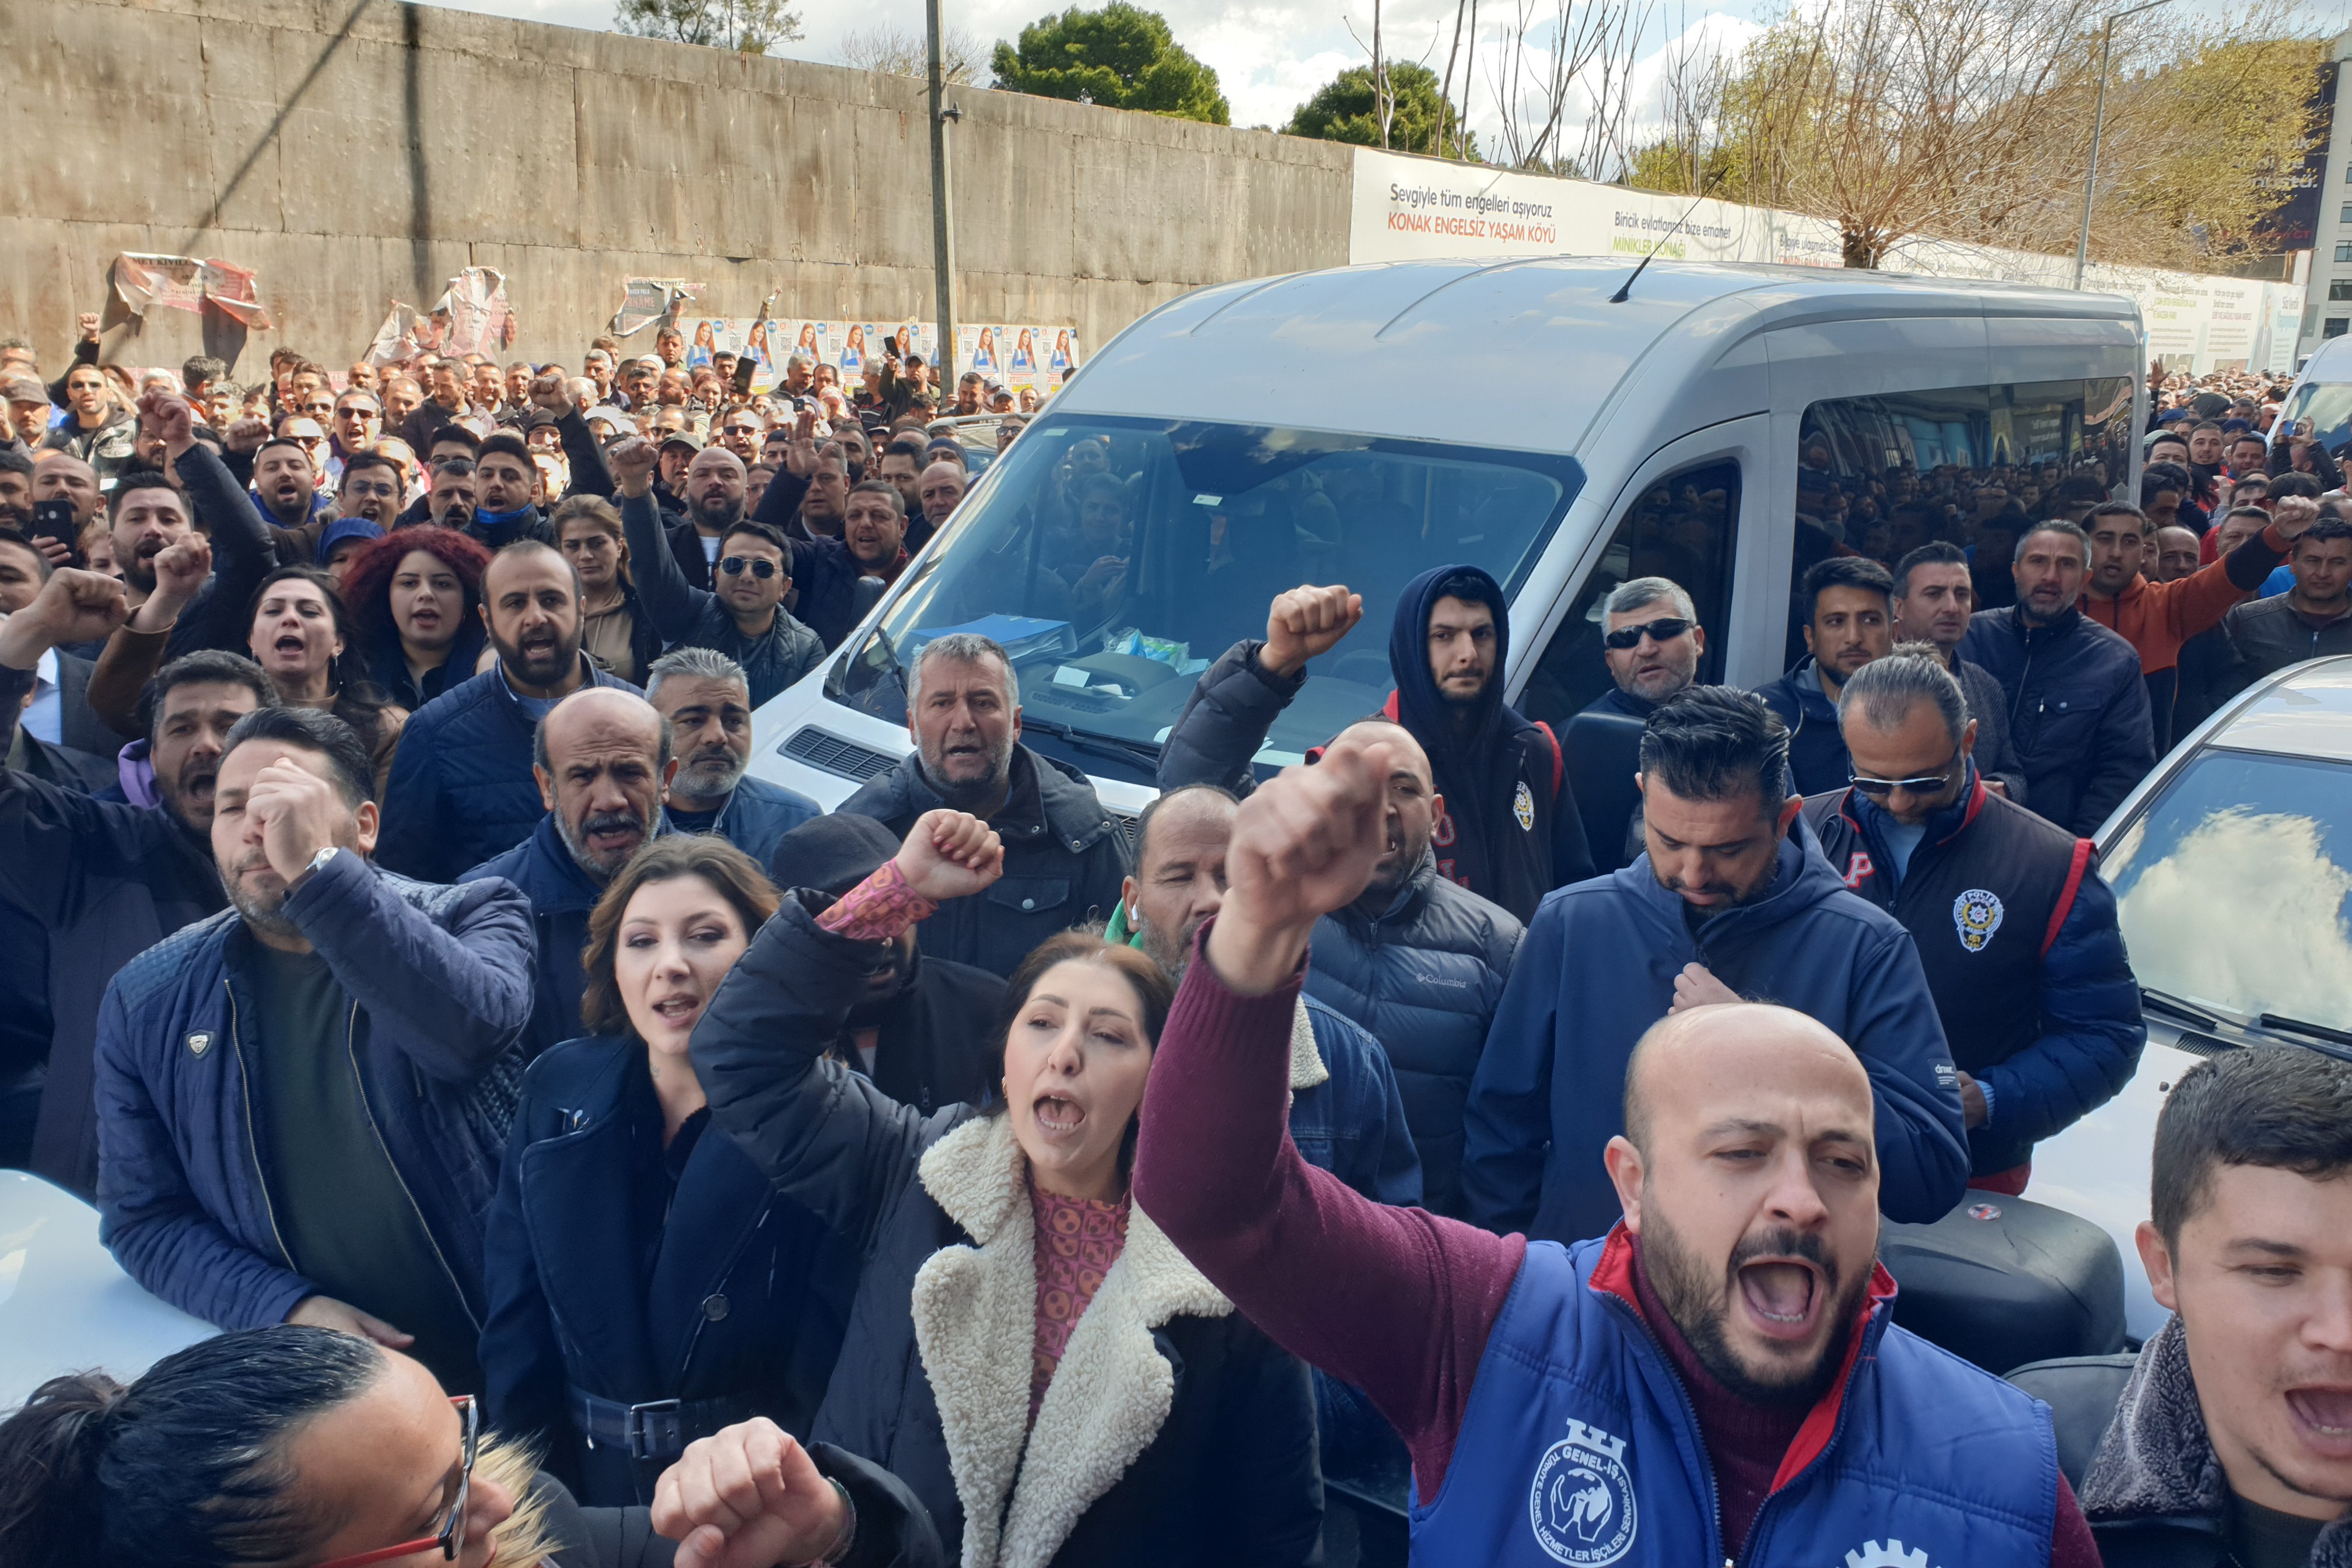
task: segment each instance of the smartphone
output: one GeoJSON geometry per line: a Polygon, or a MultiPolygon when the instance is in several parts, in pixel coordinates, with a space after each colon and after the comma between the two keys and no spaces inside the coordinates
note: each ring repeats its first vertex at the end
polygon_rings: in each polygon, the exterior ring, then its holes
{"type": "Polygon", "coordinates": [[[58,497],[35,501],[29,537],[37,538],[46,537],[58,539],[70,545],[78,535],[75,508],[70,498],[58,497]]]}

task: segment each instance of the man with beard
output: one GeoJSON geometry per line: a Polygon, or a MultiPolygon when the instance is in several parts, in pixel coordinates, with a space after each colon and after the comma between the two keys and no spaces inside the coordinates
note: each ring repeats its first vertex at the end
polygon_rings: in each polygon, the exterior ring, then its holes
{"type": "Polygon", "coordinates": [[[289,559],[307,561],[314,553],[318,536],[335,510],[331,500],[318,489],[318,475],[310,446],[289,435],[266,439],[253,458],[250,494],[272,529],[272,539],[287,547],[289,559]]]}
{"type": "Polygon", "coordinates": [[[2139,656],[2128,640],[2087,617],[2079,606],[2091,549],[2083,529],[2055,520],[2037,524],[2017,541],[2012,569],[2017,601],[2007,608],[1976,611],[1957,653],[1989,670],[2003,688],[2019,767],[2025,773],[2030,808],[2078,837],[2090,837],[2154,765],[2157,755],[2148,688],[2141,673],[2139,656]]]}
{"type": "Polygon", "coordinates": [[[72,503],[76,532],[89,525],[102,513],[110,499],[109,492],[100,488],[96,470],[86,463],[65,453],[40,450],[34,455],[33,498],[37,501],[63,499],[72,503]]]}
{"type": "Polygon", "coordinates": [[[1041,941],[1073,925],[1100,926],[1118,900],[1128,867],[1126,840],[1080,770],[1042,756],[1019,743],[1021,710],[1011,658],[998,643],[977,634],[953,633],[929,640],[916,654],[909,679],[906,722],[917,751],[857,790],[837,810],[877,818],[900,843],[924,812],[943,807],[971,813],[993,827],[1004,846],[1004,874],[981,895],[944,901],[919,927],[927,952],[1008,976],[1041,941]]]}
{"type": "Polygon", "coordinates": [[[2016,804],[2026,805],[2027,786],[2011,740],[2007,702],[1999,681],[1982,667],[1958,656],[1957,649],[1967,631],[1975,604],[1972,575],[1965,552],[1947,542],[1930,542],[1905,555],[1893,571],[1893,636],[1899,641],[1932,645],[1962,689],[1969,714],[1977,727],[1973,763],[1988,789],[2016,804]]]}
{"type": "Polygon", "coordinates": [[[431,468],[431,485],[423,500],[426,518],[435,525],[464,532],[470,531],[476,506],[476,467],[471,459],[461,455],[442,458],[431,468]]]}
{"type": "Polygon", "coordinates": [[[35,463],[22,447],[0,441],[0,526],[28,535],[33,522],[35,463]]]}
{"type": "Polygon", "coordinates": [[[1643,1031],[1665,1013],[1766,994],[1808,1015],[1851,1046],[1872,1083],[1881,1202],[1888,1217],[1907,1223],[1937,1220],[1961,1198],[1969,1164],[1952,1061],[1913,942],[1899,921],[1842,886],[1786,784],[1787,730],[1754,694],[1696,685],[1661,705],[1646,722],[1640,756],[1646,852],[1631,866],[1549,898],[1529,925],[1475,1078],[1465,1117],[1465,1185],[1472,1217],[1491,1229],[1568,1241],[1606,1229],[1616,1201],[1600,1168],[1601,1148],[1627,1130],[1618,1113],[1627,1061],[1643,1031]]]}
{"type": "MultiPolygon", "coordinates": [[[[868,973],[866,997],[852,1007],[831,1050],[837,1059],[867,1078],[885,1093],[925,1117],[959,1103],[982,1104],[1001,1091],[995,1038],[974,1020],[994,1020],[1002,1011],[1005,981],[994,973],[920,952],[917,931],[908,929],[886,946],[868,973]]],[[[768,866],[778,888],[812,889],[828,900],[837,900],[898,855],[900,846],[881,825],[867,816],[838,813],[816,817],[782,836],[768,866]]]]}
{"type": "MultiPolygon", "coordinates": [[[[1548,726],[1528,721],[1502,701],[1508,649],[1508,609],[1498,583],[1480,567],[1437,567],[1412,580],[1398,595],[1388,647],[1390,670],[1398,683],[1382,711],[1410,732],[1433,764],[1433,788],[1444,804],[1431,832],[1438,873],[1526,921],[1547,891],[1594,874],[1584,826],[1558,742],[1548,726]]],[[[1362,617],[1361,595],[1338,586],[1302,586],[1276,596],[1269,609],[1266,640],[1236,642],[1202,676],[1162,747],[1160,785],[1208,781],[1244,796],[1255,783],[1252,761],[1279,715],[1306,686],[1309,661],[1331,650],[1362,617]]]]}
{"type": "Polygon", "coordinates": [[[1837,698],[1843,683],[1868,663],[1885,655],[1891,644],[1891,574],[1877,562],[1853,556],[1831,556],[1806,571],[1798,597],[1807,609],[1802,632],[1809,657],[1780,679],[1759,689],[1759,694],[1790,730],[1790,765],[1794,789],[1802,795],[1842,787],[1852,772],[1837,721],[1837,698]]]}
{"type": "Polygon", "coordinates": [[[597,668],[582,649],[583,605],[577,574],[559,551],[526,539],[500,550],[484,572],[480,613],[497,659],[490,668],[451,688],[411,715],[388,782],[380,858],[386,866],[423,880],[442,881],[522,842],[538,826],[546,808],[532,771],[537,725],[562,700],[587,686],[614,687],[634,694],[638,689],[597,668]]]}
{"type": "Polygon", "coordinates": [[[774,529],[742,518],[745,475],[741,461],[723,447],[698,452],[683,480],[698,527],[717,519],[722,552],[715,564],[715,592],[694,589],[677,569],[651,494],[654,452],[642,438],[617,442],[608,460],[616,486],[631,559],[640,563],[637,586],[642,605],[667,646],[712,648],[736,661],[745,671],[755,709],[796,682],[822,659],[826,649],[816,635],[784,608],[782,601],[792,587],[793,556],[789,544],[774,529]]]}
{"type": "Polygon", "coordinates": [[[756,517],[794,541],[840,537],[851,474],[849,454],[839,441],[831,439],[819,447],[813,434],[814,416],[804,410],[782,447],[782,466],[766,489],[756,517]]]}
{"type": "Polygon", "coordinates": [[[530,906],[537,977],[530,1021],[522,1039],[526,1060],[580,1034],[585,975],[582,962],[590,912],[613,877],[644,844],[665,830],[660,798],[674,767],[667,727],[646,700],[628,690],[591,688],[562,700],[539,722],[533,739],[532,773],[546,811],[529,838],[462,874],[460,883],[501,878],[520,891],[530,906]]]}
{"type": "Polygon", "coordinates": [[[370,859],[379,828],[367,751],[341,721],[315,710],[277,707],[247,715],[230,733],[217,779],[211,852],[235,910],[191,926],[128,964],[110,987],[98,1030],[101,1241],[147,1290],[226,1331],[291,1322],[331,1328],[411,1352],[451,1387],[479,1387],[476,1344],[484,1310],[482,1222],[522,1063],[515,1045],[530,1011],[530,911],[505,882],[429,888],[383,873],[370,859]]]}
{"type": "Polygon", "coordinates": [[[739,664],[708,648],[679,648],[660,657],[651,664],[646,695],[667,725],[671,751],[679,762],[665,794],[666,818],[674,831],[718,834],[762,866],[769,864],[780,837],[821,813],[815,803],[793,791],[746,775],[753,734],[748,681],[739,664]]]}
{"type": "MultiPolygon", "coordinates": [[[[47,1079],[33,1142],[31,1169],[86,1197],[96,1191],[98,1140],[91,1092],[91,1058],[101,997],[118,969],[166,935],[222,908],[225,900],[208,847],[215,777],[228,731],[241,717],[278,699],[259,666],[242,657],[206,650],[169,663],[155,677],[142,703],[144,759],[152,769],[154,796],[141,803],[102,802],[0,764],[0,931],[26,989],[47,1004],[47,1079]]],[[[5,757],[43,655],[62,644],[101,640],[130,614],[121,582],[93,573],[59,568],[29,604],[0,623],[0,758],[5,757]]],[[[187,541],[162,558],[164,572],[204,558],[202,540],[187,541]]]]}
{"type": "Polygon", "coordinates": [[[793,575],[801,587],[797,611],[828,652],[839,647],[862,617],[858,584],[868,577],[887,585],[895,582],[908,559],[903,542],[907,524],[898,490],[879,479],[861,481],[852,487],[846,498],[841,538],[792,541],[793,575]]]}
{"type": "Polygon", "coordinates": [[[131,625],[136,633],[166,635],[164,654],[172,658],[206,647],[242,653],[248,643],[251,596],[278,560],[268,525],[247,491],[210,447],[194,439],[193,411],[184,400],[157,390],[140,399],[140,427],[142,438],[158,438],[180,481],[157,473],[126,472],[111,493],[111,546],[135,612],[156,586],[156,561],[165,549],[197,527],[209,539],[211,575],[184,603],[174,619],[156,624],[155,613],[133,616],[131,625]]]}
{"type": "MultiPolygon", "coordinates": [[[[1366,1391],[1400,1429],[1413,1457],[1416,1558],[1535,1568],[1563,1563],[1810,1564],[1895,1558],[1990,1568],[2090,1568],[2098,1557],[2061,1472],[2048,1410],[1891,1323],[1892,1282],[1875,1264],[1884,1131],[1870,1058],[1815,1020],[1780,1007],[1743,1004],[1696,1007],[1648,1026],[1624,1063],[1622,1131],[1580,1156],[1604,1168],[1610,1207],[1578,1246],[1487,1234],[1424,1211],[1377,1205],[1308,1171],[1281,1132],[1283,1041],[1315,922],[1359,896],[1384,847],[1381,801],[1391,763],[1380,741],[1336,743],[1318,767],[1290,769],[1244,805],[1230,849],[1232,886],[1200,946],[1160,1041],[1141,1113],[1135,1201],[1249,1320],[1302,1359],[1366,1391]]],[[[1766,724],[1754,699],[1724,692],[1766,724]]]]}
{"type": "Polygon", "coordinates": [[[2145,1038],[2137,988],[2126,958],[2113,894],[2097,872],[2095,847],[1982,788],[1972,756],[1979,732],[1959,688],[1932,645],[1905,644],[1854,676],[1841,693],[1840,718],[1855,769],[1850,786],[1809,798],[1802,814],[1846,887],[1895,916],[1911,933],[1955,1061],[1970,1153],[1970,1186],[2017,1195],[2030,1178],[2032,1148],[2110,1100],[2133,1075],[2145,1038]]]}
{"type": "MultiPolygon", "coordinates": [[[[880,456],[877,477],[898,490],[902,502],[902,515],[910,520],[921,517],[920,474],[925,457],[923,438],[909,432],[892,437],[880,456]]],[[[909,545],[910,551],[920,548],[919,544],[909,545]]]]}
{"type": "MultiPolygon", "coordinates": [[[[1412,1205],[1423,1199],[1423,1173],[1395,1074],[1375,1038],[1332,1006],[1304,994],[1298,1000],[1291,1037],[1289,1127],[1304,1157],[1377,1202],[1412,1205]]],[[[1215,784],[1188,785],[1156,797],[1138,818],[1135,870],[1128,878],[1104,937],[1139,948],[1180,981],[1192,956],[1193,938],[1220,908],[1227,879],[1225,858],[1238,802],[1215,784]]]]}
{"type": "Polygon", "coordinates": [[[1612,689],[1594,700],[1585,710],[1644,721],[1659,703],[1692,684],[1706,647],[1706,635],[1688,594],[1678,584],[1662,576],[1631,579],[1611,591],[1604,604],[1603,660],[1613,682],[1612,689]]]}

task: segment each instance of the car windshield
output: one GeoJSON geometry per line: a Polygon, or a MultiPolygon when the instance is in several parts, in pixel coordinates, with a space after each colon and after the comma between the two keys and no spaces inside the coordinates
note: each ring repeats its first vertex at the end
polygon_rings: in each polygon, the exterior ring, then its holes
{"type": "Polygon", "coordinates": [[[1198,422],[1046,415],[1021,434],[869,637],[851,644],[828,677],[827,694],[856,710],[904,722],[906,661],[929,639],[960,629],[991,635],[1013,655],[1028,740],[1099,773],[1150,783],[1158,752],[1202,670],[1237,639],[1262,636],[1271,599],[1299,584],[1345,584],[1364,595],[1364,622],[1311,668],[1305,689],[1276,722],[1258,761],[1270,767],[1295,761],[1349,722],[1379,709],[1391,689],[1387,637],[1398,594],[1413,576],[1441,563],[1480,565],[1513,594],[1583,480],[1572,458],[1344,435],[1198,422]]]}
{"type": "Polygon", "coordinates": [[[2308,382],[2294,392],[2282,416],[2286,428],[2296,429],[2305,419],[2311,421],[2311,431],[2325,450],[2334,453],[2352,440],[2352,384],[2308,382]]]}
{"type": "Polygon", "coordinates": [[[2217,749],[2201,752],[2149,803],[2107,858],[2105,871],[2118,898],[2120,922],[2135,973],[2142,984],[2251,1022],[2265,1013],[2337,1031],[2352,1030],[2352,769],[2336,763],[2217,749]]]}

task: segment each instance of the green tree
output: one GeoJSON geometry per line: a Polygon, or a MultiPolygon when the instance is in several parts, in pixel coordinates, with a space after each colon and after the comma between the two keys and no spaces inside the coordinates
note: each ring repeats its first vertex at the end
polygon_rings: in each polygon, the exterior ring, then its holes
{"type": "Polygon", "coordinates": [[[1024,27],[1017,46],[1001,41],[995,47],[992,63],[997,89],[1150,112],[1222,125],[1231,124],[1230,109],[1214,71],[1177,44],[1164,17],[1120,0],[1113,0],[1097,11],[1072,8],[1024,27]]]}
{"type": "MultiPolygon", "coordinates": [[[[1387,146],[1402,151],[1450,155],[1460,127],[1454,106],[1443,100],[1436,74],[1424,65],[1392,60],[1386,70],[1393,107],[1387,146]]],[[[1368,146],[1382,145],[1373,72],[1368,64],[1345,69],[1297,109],[1285,131],[1290,134],[1368,146]]],[[[1465,138],[1466,157],[1475,162],[1478,159],[1475,132],[1465,138]]]]}
{"type": "Polygon", "coordinates": [[[619,31],[627,34],[763,56],[776,43],[796,41],[803,37],[799,15],[786,8],[785,0],[616,0],[615,19],[619,31]]]}

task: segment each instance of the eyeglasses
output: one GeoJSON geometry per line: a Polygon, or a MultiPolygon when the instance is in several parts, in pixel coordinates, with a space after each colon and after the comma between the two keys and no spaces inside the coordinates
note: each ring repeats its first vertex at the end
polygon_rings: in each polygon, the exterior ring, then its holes
{"type": "Polygon", "coordinates": [[[778,568],[775,562],[763,558],[745,558],[739,555],[730,555],[719,561],[719,569],[722,574],[731,576],[741,574],[747,571],[759,581],[768,581],[776,574],[778,568]]]}
{"type": "Polygon", "coordinates": [[[1898,789],[1914,795],[1936,795],[1950,786],[1961,759],[1957,754],[1939,773],[1927,775],[1892,780],[1857,774],[1850,774],[1850,783],[1853,788],[1874,799],[1882,799],[1898,789]]]}
{"type": "Polygon", "coordinates": [[[1638,626],[1629,626],[1608,632],[1603,639],[1605,647],[1621,651],[1634,648],[1645,636],[1659,643],[1675,639],[1687,633],[1695,624],[1691,620],[1676,617],[1663,617],[1638,626]]]}
{"type": "Polygon", "coordinates": [[[393,499],[400,493],[399,487],[387,482],[354,479],[346,481],[343,487],[344,493],[358,498],[393,499]]]}
{"type": "Polygon", "coordinates": [[[406,1556],[437,1547],[445,1561],[455,1562],[461,1547],[471,1479],[479,1447],[478,1414],[474,1397],[463,1394],[450,1399],[464,1421],[457,1492],[449,1512],[436,1534],[369,1552],[333,1559],[315,1568],[354,1568],[406,1556]]]}

